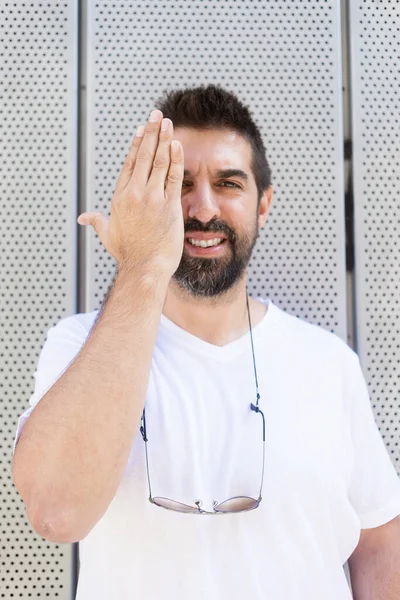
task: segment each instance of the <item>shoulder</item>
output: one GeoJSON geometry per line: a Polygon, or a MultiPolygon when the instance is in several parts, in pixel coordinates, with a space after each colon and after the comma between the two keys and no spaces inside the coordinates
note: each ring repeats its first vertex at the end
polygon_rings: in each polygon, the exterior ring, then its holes
{"type": "Polygon", "coordinates": [[[274,318],[279,325],[279,331],[288,348],[289,347],[297,353],[304,353],[308,356],[312,355],[324,359],[330,359],[340,362],[354,364],[358,363],[358,356],[354,350],[340,336],[335,333],[288,312],[282,309],[272,302],[270,307],[273,312],[274,318]]]}

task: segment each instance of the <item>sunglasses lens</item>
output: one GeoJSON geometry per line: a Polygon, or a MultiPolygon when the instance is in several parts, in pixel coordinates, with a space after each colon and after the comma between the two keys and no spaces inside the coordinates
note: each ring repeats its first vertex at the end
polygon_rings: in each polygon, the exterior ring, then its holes
{"type": "Polygon", "coordinates": [[[187,513],[198,513],[199,511],[197,507],[188,505],[162,497],[153,498],[153,503],[160,507],[175,511],[187,513]]]}
{"type": "Polygon", "coordinates": [[[214,509],[218,512],[238,512],[255,509],[259,506],[259,501],[249,497],[235,497],[225,501],[220,504],[216,505],[214,509]]]}

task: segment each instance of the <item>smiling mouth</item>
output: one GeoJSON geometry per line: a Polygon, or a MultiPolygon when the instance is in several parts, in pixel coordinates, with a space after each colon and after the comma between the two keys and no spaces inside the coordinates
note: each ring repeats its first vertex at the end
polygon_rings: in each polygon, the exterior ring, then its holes
{"type": "Polygon", "coordinates": [[[220,238],[216,237],[211,239],[206,240],[204,239],[199,239],[188,237],[187,236],[186,240],[189,244],[195,247],[204,248],[219,246],[220,245],[226,241],[225,238],[220,238]]]}

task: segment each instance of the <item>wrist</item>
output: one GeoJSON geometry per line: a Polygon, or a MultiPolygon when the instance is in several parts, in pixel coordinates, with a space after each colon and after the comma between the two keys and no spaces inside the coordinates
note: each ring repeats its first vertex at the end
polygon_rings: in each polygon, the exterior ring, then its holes
{"type": "Polygon", "coordinates": [[[151,268],[147,265],[140,267],[137,266],[133,267],[119,264],[117,270],[115,284],[130,289],[138,291],[140,289],[142,293],[148,292],[152,294],[158,293],[159,294],[166,294],[171,276],[161,269],[151,268]]]}

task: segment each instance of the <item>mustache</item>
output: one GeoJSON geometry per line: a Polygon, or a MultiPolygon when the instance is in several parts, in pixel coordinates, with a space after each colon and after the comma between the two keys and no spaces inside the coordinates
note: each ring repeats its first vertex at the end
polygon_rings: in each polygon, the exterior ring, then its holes
{"type": "Polygon", "coordinates": [[[185,233],[192,231],[211,232],[220,232],[224,233],[230,242],[234,243],[237,238],[236,233],[226,223],[221,220],[213,219],[207,223],[203,223],[195,219],[187,219],[184,223],[184,227],[185,233]]]}

